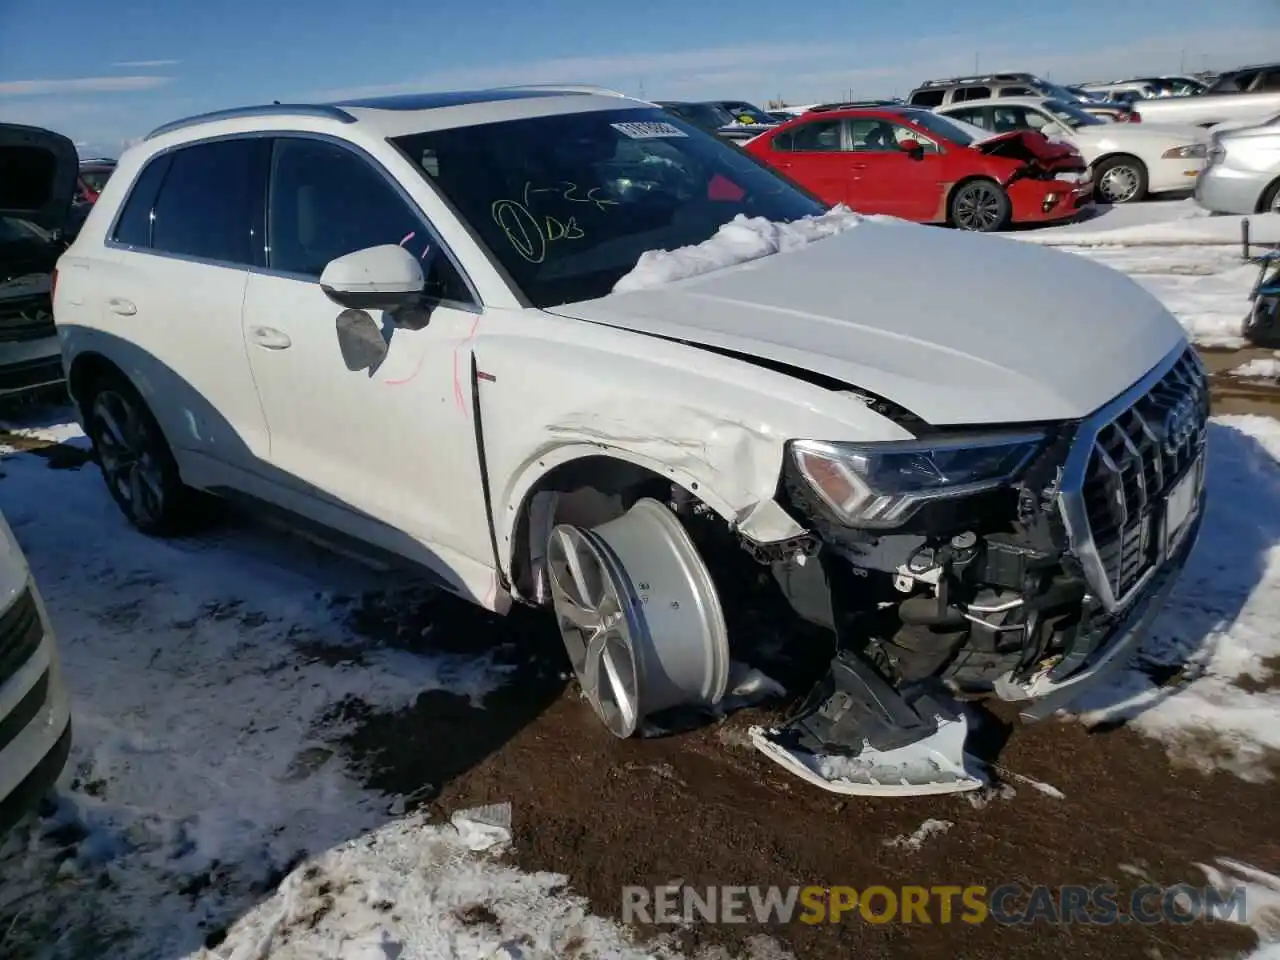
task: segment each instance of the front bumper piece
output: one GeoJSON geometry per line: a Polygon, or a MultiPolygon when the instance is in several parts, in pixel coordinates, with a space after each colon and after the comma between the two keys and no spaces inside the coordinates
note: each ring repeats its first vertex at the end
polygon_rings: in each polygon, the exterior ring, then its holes
{"type": "MultiPolygon", "coordinates": [[[[1204,515],[1205,440],[1208,408],[1206,379],[1191,347],[1174,351],[1135,386],[1082,423],[1065,466],[1061,507],[1075,553],[1084,555],[1086,575],[1103,611],[1101,628],[1081,635],[1070,649],[1028,678],[1000,677],[995,684],[995,696],[1023,704],[1022,717],[1037,721],[1065,708],[1089,688],[1100,684],[1130,662],[1165,603],[1198,539],[1204,515]],[[1141,543],[1157,537],[1146,573],[1142,573],[1122,538],[1118,562],[1111,547],[1096,542],[1084,506],[1087,484],[1096,482],[1099,457],[1116,473],[1122,497],[1130,499],[1120,528],[1123,539],[1143,528],[1141,543]],[[1107,453],[1109,432],[1125,428],[1131,460],[1117,466],[1107,453]],[[1136,465],[1143,477],[1170,474],[1156,496],[1148,497],[1147,482],[1124,484],[1124,469],[1136,465]],[[1173,502],[1190,489],[1191,497],[1177,506],[1178,522],[1172,527],[1173,502]],[[1174,446],[1163,429],[1179,427],[1174,446]],[[1153,412],[1171,415],[1152,427],[1153,412]],[[1146,434],[1133,439],[1139,425],[1146,434]]],[[[966,792],[985,785],[984,764],[963,752],[969,728],[966,714],[939,683],[895,691],[869,665],[844,650],[833,660],[830,672],[794,720],[779,729],[754,728],[749,732],[756,749],[792,773],[828,791],[842,794],[900,796],[966,792]]]]}

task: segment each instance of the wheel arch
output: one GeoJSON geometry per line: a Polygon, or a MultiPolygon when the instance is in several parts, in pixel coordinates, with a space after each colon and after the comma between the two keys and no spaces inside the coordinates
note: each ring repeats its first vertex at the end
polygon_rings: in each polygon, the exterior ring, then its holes
{"type": "Polygon", "coordinates": [[[1255,206],[1255,213],[1266,213],[1270,204],[1274,200],[1276,193],[1280,191],[1280,177],[1276,177],[1266,185],[1260,193],[1255,206]]]}
{"type": "Polygon", "coordinates": [[[104,355],[96,351],[83,351],[74,357],[69,366],[67,378],[68,390],[76,407],[84,414],[85,393],[90,384],[104,377],[118,377],[131,385],[131,380],[119,366],[104,355]]]}
{"type": "Polygon", "coordinates": [[[944,197],[943,206],[943,222],[950,226],[954,226],[952,211],[952,203],[957,192],[964,187],[978,181],[987,181],[1008,195],[1008,189],[997,174],[993,172],[984,171],[965,175],[951,184],[944,197]]]}
{"type": "MultiPolygon", "coordinates": [[[[734,508],[723,494],[697,475],[630,450],[575,444],[558,447],[539,456],[516,480],[496,522],[499,526],[498,543],[514,595],[525,600],[543,601],[538,569],[546,538],[555,524],[565,522],[592,526],[621,515],[639,498],[647,496],[664,501],[677,499],[718,516],[728,528],[738,528],[745,512],[734,508]]],[[[774,519],[774,510],[783,511],[770,499],[765,511],[774,519]]]]}

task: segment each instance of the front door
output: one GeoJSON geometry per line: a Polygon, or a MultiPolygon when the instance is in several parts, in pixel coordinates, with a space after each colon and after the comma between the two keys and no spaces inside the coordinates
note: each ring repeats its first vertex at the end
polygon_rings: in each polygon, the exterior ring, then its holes
{"type": "Polygon", "coordinates": [[[852,189],[855,208],[921,222],[929,222],[938,218],[943,188],[940,182],[940,157],[938,147],[924,135],[901,124],[882,119],[868,118],[849,121],[850,142],[855,169],[852,189]],[[909,154],[901,147],[905,141],[916,141],[923,149],[923,154],[909,154]]]}
{"type": "Polygon", "coordinates": [[[481,316],[479,303],[423,215],[373,160],[349,147],[321,139],[283,136],[274,140],[268,197],[268,269],[250,276],[245,297],[244,335],[270,435],[269,460],[291,491],[298,511],[365,541],[423,563],[457,583],[456,574],[494,565],[473,426],[469,343],[481,316]],[[368,368],[349,369],[337,337],[341,308],[322,292],[318,280],[327,263],[341,255],[387,243],[400,244],[421,259],[427,284],[419,329],[393,325],[383,311],[369,311],[388,345],[385,357],[368,368]]]}

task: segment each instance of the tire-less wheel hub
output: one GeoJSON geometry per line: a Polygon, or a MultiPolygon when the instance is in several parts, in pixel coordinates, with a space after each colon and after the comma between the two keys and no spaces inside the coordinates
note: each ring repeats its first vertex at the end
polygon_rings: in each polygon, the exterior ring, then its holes
{"type": "Polygon", "coordinates": [[[621,517],[591,529],[561,524],[551,531],[547,553],[548,578],[556,617],[575,675],[594,711],[613,735],[624,739],[636,733],[648,715],[677,706],[709,707],[719,702],[725,692],[729,669],[727,632],[715,587],[692,541],[673,512],[653,499],[642,499],[621,517]]]}

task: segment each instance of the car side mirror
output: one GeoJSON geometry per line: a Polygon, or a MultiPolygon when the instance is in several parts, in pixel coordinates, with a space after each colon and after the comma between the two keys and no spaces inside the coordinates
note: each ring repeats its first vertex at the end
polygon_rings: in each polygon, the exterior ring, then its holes
{"type": "Polygon", "coordinates": [[[925,152],[922,144],[918,141],[911,139],[907,139],[900,142],[900,147],[902,151],[906,153],[913,159],[921,159],[925,152]]]}
{"type": "Polygon", "coordinates": [[[395,244],[386,244],[356,251],[334,259],[325,266],[320,278],[321,289],[330,300],[343,307],[358,310],[382,310],[393,311],[416,303],[424,292],[425,280],[420,263],[410,252],[395,244]]]}

